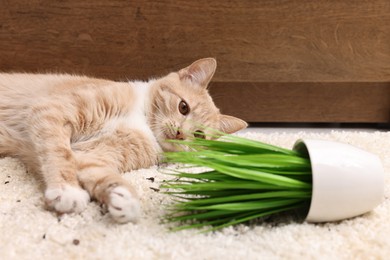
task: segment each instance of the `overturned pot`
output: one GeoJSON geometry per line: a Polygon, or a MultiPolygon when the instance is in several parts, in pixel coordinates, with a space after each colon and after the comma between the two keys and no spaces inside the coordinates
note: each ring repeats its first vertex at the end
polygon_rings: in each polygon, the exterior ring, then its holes
{"type": "Polygon", "coordinates": [[[363,214],[370,211],[382,202],[384,195],[384,170],[381,162],[378,156],[350,145],[342,143],[330,141],[307,139],[300,139],[295,144],[293,150],[306,154],[310,159],[312,171],[312,196],[309,211],[305,220],[309,222],[321,222],[336,221],[353,217],[363,214]]]}

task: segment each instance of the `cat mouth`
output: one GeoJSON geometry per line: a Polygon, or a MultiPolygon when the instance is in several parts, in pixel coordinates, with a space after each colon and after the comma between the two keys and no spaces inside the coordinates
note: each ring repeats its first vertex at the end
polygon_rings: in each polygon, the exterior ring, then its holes
{"type": "Polygon", "coordinates": [[[164,135],[164,139],[167,140],[175,140],[176,138],[168,135],[164,135]]]}
{"type": "Polygon", "coordinates": [[[176,137],[175,133],[171,133],[171,131],[164,131],[163,134],[163,138],[166,140],[175,140],[176,138],[176,137]]]}
{"type": "Polygon", "coordinates": [[[178,130],[179,131],[173,130],[167,130],[163,132],[163,136],[165,140],[184,140],[184,136],[182,132],[178,130]]]}

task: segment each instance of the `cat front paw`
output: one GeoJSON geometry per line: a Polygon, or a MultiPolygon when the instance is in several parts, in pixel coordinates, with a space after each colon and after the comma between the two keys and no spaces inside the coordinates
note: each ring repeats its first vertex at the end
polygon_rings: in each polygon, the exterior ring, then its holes
{"type": "Polygon", "coordinates": [[[126,223],[130,222],[135,223],[139,220],[141,210],[140,205],[138,200],[135,196],[131,194],[129,190],[121,186],[117,186],[110,191],[109,195],[109,199],[107,204],[107,208],[110,214],[115,221],[119,223],[126,223]]]}
{"type": "Polygon", "coordinates": [[[48,188],[45,192],[44,197],[45,195],[45,201],[49,208],[54,210],[60,213],[70,213],[74,212],[79,213],[83,211],[86,207],[89,201],[90,201],[90,197],[88,193],[84,190],[78,187],[68,185],[64,185],[64,186],[56,188],[48,188]]]}

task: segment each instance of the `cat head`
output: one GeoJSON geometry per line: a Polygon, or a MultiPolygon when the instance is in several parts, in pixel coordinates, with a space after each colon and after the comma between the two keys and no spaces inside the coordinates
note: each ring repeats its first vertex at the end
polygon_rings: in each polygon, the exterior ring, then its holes
{"type": "Polygon", "coordinates": [[[212,58],[204,58],[196,61],[189,66],[178,71],[172,73],[153,82],[151,96],[151,106],[148,118],[152,130],[163,150],[168,151],[176,150],[177,146],[165,141],[168,139],[173,139],[186,140],[195,137],[210,139],[215,139],[215,134],[214,129],[230,134],[247,127],[247,123],[242,120],[235,117],[221,114],[219,110],[215,105],[207,89],[208,85],[216,70],[216,60],[212,58]]]}

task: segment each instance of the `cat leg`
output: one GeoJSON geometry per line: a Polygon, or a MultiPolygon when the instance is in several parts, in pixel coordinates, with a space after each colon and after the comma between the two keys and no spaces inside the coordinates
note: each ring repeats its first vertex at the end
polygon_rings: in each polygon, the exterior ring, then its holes
{"type": "Polygon", "coordinates": [[[79,213],[83,211],[86,207],[90,200],[89,194],[84,190],[79,187],[73,185],[65,184],[61,184],[54,187],[48,186],[44,194],[46,203],[49,209],[53,209],[57,212],[62,213],[73,213],[71,212],[79,213]]]}
{"type": "Polygon", "coordinates": [[[70,140],[72,129],[70,125],[65,123],[60,119],[53,115],[58,115],[52,106],[44,109],[37,109],[34,114],[29,120],[30,129],[29,133],[29,137],[33,146],[33,153],[36,166],[41,175],[45,185],[45,191],[44,193],[45,201],[48,207],[60,213],[80,212],[84,210],[90,199],[89,195],[79,184],[76,173],[76,164],[73,152],[70,147],[70,140]]]}
{"type": "Polygon", "coordinates": [[[46,162],[44,162],[41,168],[41,172],[46,186],[44,194],[46,204],[48,208],[60,213],[70,213],[74,212],[78,213],[82,212],[90,201],[90,195],[80,186],[75,173],[76,171],[73,160],[70,160],[70,157],[74,157],[67,151],[55,150],[56,156],[49,156],[46,162]]]}
{"type": "Polygon", "coordinates": [[[135,222],[139,219],[140,213],[140,207],[137,195],[134,189],[126,180],[121,177],[120,173],[130,170],[149,167],[157,163],[158,157],[158,153],[150,141],[146,139],[141,131],[123,128],[108,135],[99,137],[95,139],[72,144],[72,148],[78,161],[78,170],[77,174],[81,185],[88,191],[90,195],[106,206],[113,219],[120,223],[135,222]]]}
{"type": "Polygon", "coordinates": [[[80,165],[80,169],[78,172],[78,177],[80,182],[89,193],[94,198],[105,206],[111,216],[116,222],[123,223],[131,222],[136,223],[139,219],[141,210],[137,194],[131,185],[121,177],[119,173],[112,169],[103,166],[98,163],[89,162],[88,164],[80,165]]]}

